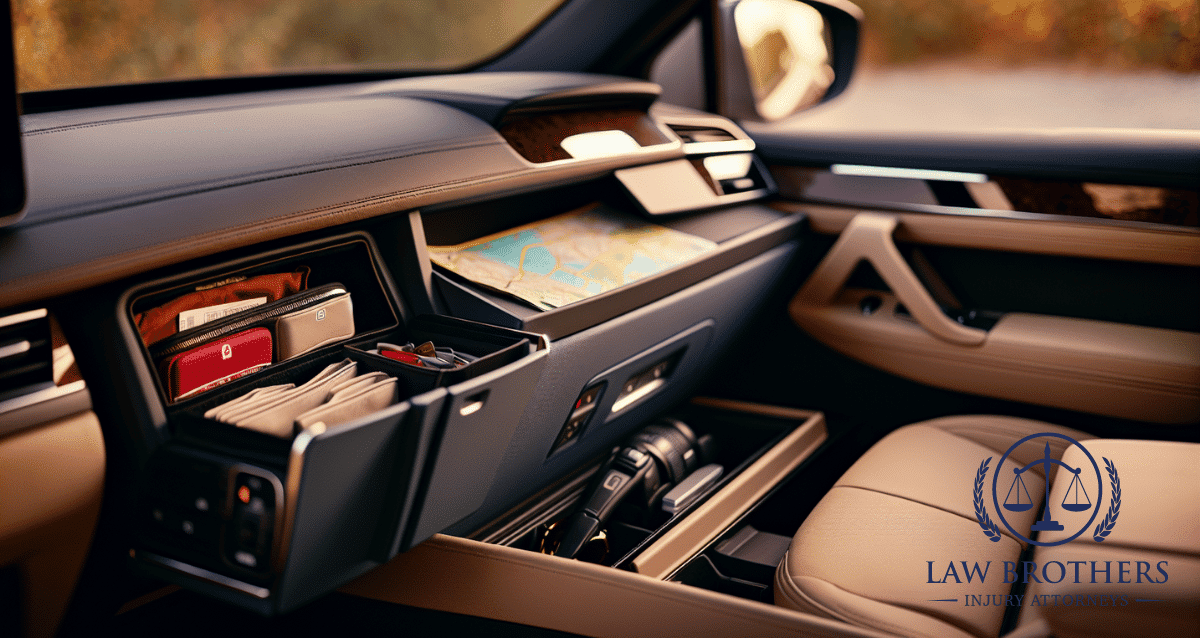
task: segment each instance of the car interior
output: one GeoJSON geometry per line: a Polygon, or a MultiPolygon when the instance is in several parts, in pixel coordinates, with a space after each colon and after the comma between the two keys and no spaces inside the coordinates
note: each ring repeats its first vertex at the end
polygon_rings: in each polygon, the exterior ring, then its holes
{"type": "Polygon", "coordinates": [[[510,49],[460,73],[291,74],[26,92],[6,104],[0,259],[0,635],[323,635],[333,632],[547,636],[1200,636],[1200,131],[1112,129],[832,130],[805,128],[802,112],[836,99],[852,81],[863,14],[847,0],[568,0],[510,49]]]}

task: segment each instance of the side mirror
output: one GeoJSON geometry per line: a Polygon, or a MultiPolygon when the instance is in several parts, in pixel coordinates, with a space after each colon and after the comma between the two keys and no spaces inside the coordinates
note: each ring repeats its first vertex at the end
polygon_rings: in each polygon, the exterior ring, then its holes
{"type": "Polygon", "coordinates": [[[847,87],[855,65],[862,11],[848,0],[721,0],[717,7],[717,83],[720,111],[725,115],[738,120],[774,121],[833,98],[847,87]]]}

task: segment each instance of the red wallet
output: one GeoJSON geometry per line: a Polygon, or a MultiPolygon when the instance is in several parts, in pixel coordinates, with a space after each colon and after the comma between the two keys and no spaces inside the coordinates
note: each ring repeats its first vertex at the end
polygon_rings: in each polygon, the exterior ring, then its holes
{"type": "Polygon", "coordinates": [[[271,331],[266,328],[253,328],[179,353],[162,362],[163,377],[166,381],[171,401],[188,397],[257,371],[272,363],[273,343],[271,331]]]}

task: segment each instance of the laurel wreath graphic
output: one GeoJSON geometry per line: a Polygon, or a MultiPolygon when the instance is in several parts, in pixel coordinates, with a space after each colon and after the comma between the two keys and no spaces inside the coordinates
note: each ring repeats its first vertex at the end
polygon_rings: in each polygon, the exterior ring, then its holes
{"type": "Polygon", "coordinates": [[[993,542],[998,542],[1001,537],[998,527],[990,518],[984,506],[983,495],[983,485],[987,474],[988,466],[993,457],[988,457],[981,464],[975,480],[974,491],[974,505],[976,517],[979,524],[985,534],[993,542]]]}
{"type": "Polygon", "coordinates": [[[1103,542],[1111,532],[1115,525],[1120,512],[1121,496],[1120,480],[1114,464],[1107,457],[1103,457],[1110,480],[1110,486],[1112,494],[1110,506],[1104,519],[1096,526],[1093,537],[1096,542],[1103,542]]]}

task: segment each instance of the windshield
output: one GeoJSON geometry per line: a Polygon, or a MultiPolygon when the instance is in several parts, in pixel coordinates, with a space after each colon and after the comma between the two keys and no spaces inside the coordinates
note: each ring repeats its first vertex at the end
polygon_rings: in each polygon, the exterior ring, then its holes
{"type": "Polygon", "coordinates": [[[168,80],[313,71],[412,70],[447,70],[471,66],[496,55],[518,41],[560,4],[563,0],[507,0],[503,2],[468,0],[93,0],[13,0],[13,17],[19,92],[168,80]]]}

